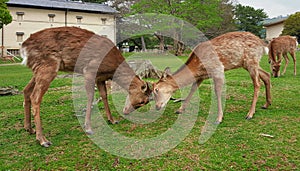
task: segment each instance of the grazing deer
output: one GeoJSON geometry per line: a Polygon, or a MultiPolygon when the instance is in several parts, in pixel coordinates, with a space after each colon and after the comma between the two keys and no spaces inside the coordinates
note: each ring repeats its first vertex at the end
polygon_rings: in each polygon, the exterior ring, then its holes
{"type": "Polygon", "coordinates": [[[92,134],[91,121],[91,107],[93,100],[95,83],[97,86],[102,98],[108,119],[111,123],[115,123],[110,111],[107,96],[107,92],[105,84],[106,80],[114,78],[114,81],[127,90],[129,94],[127,98],[126,105],[123,110],[124,114],[128,114],[135,109],[148,103],[151,90],[146,82],[140,79],[129,66],[120,52],[109,39],[95,34],[89,31],[75,27],[57,27],[43,30],[33,34],[22,44],[21,52],[24,59],[23,63],[33,70],[33,77],[24,89],[24,98],[25,120],[24,127],[31,133],[36,133],[36,138],[42,146],[47,147],[52,144],[44,137],[42,131],[42,126],[40,116],[40,106],[43,96],[46,92],[51,82],[57,75],[58,71],[76,72],[83,74],[85,81],[85,87],[88,99],[85,122],[85,129],[88,134],[92,134]],[[33,111],[34,121],[36,126],[36,130],[32,129],[30,113],[31,105],[33,111]]]}
{"type": "Polygon", "coordinates": [[[3,57],[0,58],[1,59],[4,61],[16,62],[14,58],[14,56],[5,56],[3,57]]]}
{"type": "Polygon", "coordinates": [[[222,122],[223,116],[221,97],[222,91],[222,87],[224,83],[224,72],[230,70],[242,67],[248,71],[252,79],[254,87],[254,95],[251,107],[245,119],[251,119],[255,112],[256,103],[258,98],[260,87],[260,78],[264,82],[266,90],[266,104],[261,108],[267,108],[271,105],[270,82],[270,75],[259,66],[260,59],[264,53],[265,47],[263,41],[251,33],[245,32],[232,32],[220,36],[206,42],[200,43],[189,56],[189,58],[185,64],[181,68],[171,75],[167,69],[160,80],[156,83],[154,83],[153,88],[154,98],[156,102],[156,109],[158,110],[164,107],[170,98],[173,92],[192,83],[192,87],[190,92],[186,99],[176,113],[183,113],[193,94],[204,79],[212,78],[214,82],[214,87],[217,98],[218,106],[218,116],[216,122],[218,124],[222,122]]]}
{"type": "Polygon", "coordinates": [[[288,53],[292,56],[294,64],[294,75],[296,75],[296,55],[297,45],[298,47],[297,39],[296,37],[286,36],[281,36],[272,40],[269,44],[269,59],[271,66],[272,73],[274,77],[279,77],[280,75],[280,68],[282,60],[282,56],[284,57],[285,61],[285,65],[283,70],[282,75],[285,74],[289,61],[288,57],[288,53]],[[276,58],[277,55],[277,60],[276,58]]]}

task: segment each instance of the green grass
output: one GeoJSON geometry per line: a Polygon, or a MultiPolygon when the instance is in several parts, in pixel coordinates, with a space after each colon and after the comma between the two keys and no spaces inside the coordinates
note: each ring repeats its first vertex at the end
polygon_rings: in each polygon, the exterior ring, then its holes
{"type": "MultiPolygon", "coordinates": [[[[265,110],[258,108],[265,103],[264,92],[264,87],[262,86],[255,116],[252,120],[248,121],[244,119],[249,109],[253,93],[252,82],[247,72],[241,69],[226,72],[226,103],[224,121],[208,141],[202,145],[198,143],[201,130],[207,117],[211,99],[211,85],[209,80],[204,81],[199,90],[199,95],[201,100],[200,107],[196,123],[186,138],[174,148],[167,152],[155,157],[144,159],[128,159],[114,155],[101,149],[85,134],[80,125],[74,111],[71,88],[73,79],[67,78],[57,78],[53,81],[49,90],[44,97],[41,109],[41,113],[45,135],[54,144],[48,148],[43,148],[35,141],[35,135],[29,135],[23,128],[23,95],[5,96],[0,96],[0,170],[297,170],[300,166],[299,152],[300,148],[300,129],[299,125],[300,121],[300,76],[293,77],[292,63],[290,64],[285,75],[278,78],[271,78],[273,102],[269,109],[265,110]],[[269,138],[258,135],[261,133],[266,133],[274,136],[274,138],[269,138]]],[[[174,123],[178,117],[174,112],[181,104],[170,102],[164,113],[153,122],[146,124],[134,123],[119,115],[117,107],[111,106],[114,117],[121,121],[118,125],[109,125],[114,130],[127,137],[144,138],[154,137],[168,130],[174,123]]],[[[15,66],[0,66],[0,87],[13,86],[21,91],[31,78],[31,71],[23,66],[15,66]]],[[[155,57],[151,56],[152,62],[161,69],[167,66],[171,66],[172,71],[176,71],[176,63],[161,61],[162,57],[155,57]]],[[[270,71],[266,56],[261,60],[261,65],[265,70],[270,71]]],[[[101,113],[105,117],[104,109],[101,101],[98,106],[101,113]]],[[[153,102],[138,111],[148,111],[153,102]]],[[[128,59],[137,57],[132,55],[128,59]]],[[[112,95],[109,100],[112,104],[112,95]]],[[[186,57],[179,58],[184,61],[186,57]]],[[[178,91],[175,96],[180,96],[178,91]]],[[[120,99],[123,104],[124,99],[120,99]]],[[[300,53],[298,53],[298,62],[300,53]]]]}

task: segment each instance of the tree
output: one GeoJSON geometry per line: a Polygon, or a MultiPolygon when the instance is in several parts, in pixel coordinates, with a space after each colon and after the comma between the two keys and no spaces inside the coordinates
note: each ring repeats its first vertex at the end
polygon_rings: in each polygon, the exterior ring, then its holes
{"type": "Polygon", "coordinates": [[[234,17],[234,10],[235,6],[233,0],[222,0],[220,4],[219,5],[219,10],[218,14],[222,19],[221,23],[219,26],[215,26],[208,28],[205,34],[208,38],[213,38],[231,31],[236,31],[237,29],[236,25],[233,19],[234,17]]]}
{"type": "Polygon", "coordinates": [[[288,18],[284,23],[284,28],[282,32],[282,35],[286,35],[297,36],[295,37],[300,38],[300,12],[298,12],[294,14],[288,17],[288,18]]]}
{"type": "Polygon", "coordinates": [[[256,35],[261,37],[261,32],[263,29],[263,25],[262,21],[268,17],[266,13],[262,10],[264,9],[257,9],[257,10],[252,7],[248,6],[244,6],[240,4],[238,4],[235,9],[235,19],[237,24],[237,28],[242,31],[247,31],[251,32],[256,35]]]}
{"type": "MultiPolygon", "coordinates": [[[[210,29],[214,27],[220,27],[223,20],[220,14],[220,3],[222,3],[226,0],[201,0],[199,3],[199,0],[150,0],[152,1],[146,0],[140,0],[132,6],[131,11],[132,9],[132,14],[147,13],[153,13],[170,15],[176,17],[185,21],[191,24],[196,27],[200,30],[205,33],[210,29]]],[[[178,35],[174,35],[177,37],[177,40],[174,40],[174,47],[176,51],[175,54],[177,55],[181,55],[184,48],[183,43],[180,36],[180,23],[179,23],[173,27],[177,30],[178,35]]],[[[160,47],[163,47],[163,43],[164,39],[159,32],[155,32],[155,36],[160,40],[160,47]]],[[[167,29],[171,25],[165,25],[161,27],[166,27],[167,29]]]]}
{"type": "Polygon", "coordinates": [[[6,25],[12,22],[12,16],[10,14],[9,10],[7,8],[6,2],[9,0],[0,0],[0,29],[4,26],[2,25],[6,25]]]}

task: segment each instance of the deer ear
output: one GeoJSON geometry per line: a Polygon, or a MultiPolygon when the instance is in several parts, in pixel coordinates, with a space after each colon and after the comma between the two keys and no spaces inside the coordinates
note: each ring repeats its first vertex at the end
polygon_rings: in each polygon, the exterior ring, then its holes
{"type": "Polygon", "coordinates": [[[171,72],[169,67],[165,68],[165,69],[162,75],[162,79],[166,78],[166,77],[171,75],[171,72]]]}
{"type": "Polygon", "coordinates": [[[144,93],[150,94],[152,92],[151,83],[147,82],[145,82],[142,86],[141,88],[144,93]]]}
{"type": "Polygon", "coordinates": [[[166,74],[171,75],[171,72],[170,67],[166,67],[164,71],[166,74]]]}

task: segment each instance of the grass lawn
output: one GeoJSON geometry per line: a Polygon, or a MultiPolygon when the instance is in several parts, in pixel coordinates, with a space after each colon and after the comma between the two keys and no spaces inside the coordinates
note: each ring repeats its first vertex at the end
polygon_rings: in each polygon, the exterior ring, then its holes
{"type": "MultiPolygon", "coordinates": [[[[218,126],[216,131],[206,143],[202,144],[198,143],[201,130],[207,118],[211,100],[211,82],[206,79],[199,88],[200,105],[196,123],[186,137],[174,148],[161,155],[149,158],[139,159],[129,159],[112,154],[98,147],[84,132],[76,116],[73,105],[72,92],[72,78],[57,78],[53,81],[49,90],[44,97],[41,107],[41,114],[45,136],[54,144],[48,148],[43,148],[35,141],[35,135],[29,135],[23,128],[23,95],[5,96],[0,96],[0,170],[296,170],[300,168],[300,160],[299,156],[300,146],[300,90],[300,74],[293,76],[293,65],[291,61],[285,75],[278,78],[271,78],[273,103],[267,110],[259,108],[265,103],[264,90],[262,85],[255,116],[252,120],[248,121],[244,119],[249,109],[251,103],[253,92],[252,82],[248,73],[243,68],[226,72],[226,103],[224,115],[224,122],[218,126]],[[275,137],[260,136],[261,132],[275,137]]],[[[168,130],[174,123],[179,116],[173,113],[181,104],[170,102],[163,114],[150,123],[135,123],[119,115],[117,107],[111,106],[114,117],[121,121],[116,125],[108,125],[111,129],[127,137],[148,138],[157,136],[168,130]]],[[[0,87],[13,86],[21,91],[31,78],[31,71],[24,66],[17,65],[13,66],[0,66],[0,87]]],[[[170,65],[173,72],[180,66],[162,59],[173,58],[169,56],[147,56],[153,59],[154,65],[161,69],[170,65]]],[[[266,56],[262,58],[261,65],[265,70],[270,71],[266,56]]],[[[98,105],[101,114],[95,115],[106,117],[101,101],[98,105]]],[[[154,102],[149,104],[138,111],[148,110],[154,102]]],[[[139,57],[138,54],[128,58],[132,59],[139,57]]],[[[110,101],[112,104],[113,98],[110,94],[110,101]]],[[[186,60],[186,57],[181,57],[180,60],[186,60]]],[[[298,53],[298,62],[300,54],[298,53]]],[[[298,64],[298,72],[300,68],[298,64]]]]}

